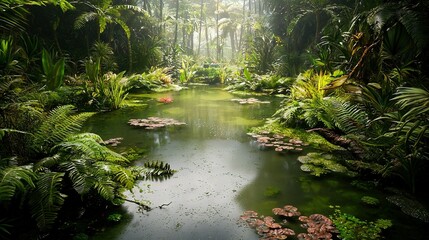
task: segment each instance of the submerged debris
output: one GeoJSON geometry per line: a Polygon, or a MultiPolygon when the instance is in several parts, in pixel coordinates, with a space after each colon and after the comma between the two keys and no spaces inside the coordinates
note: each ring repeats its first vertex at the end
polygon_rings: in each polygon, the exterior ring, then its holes
{"type": "Polygon", "coordinates": [[[239,99],[231,99],[231,101],[237,102],[241,104],[257,104],[255,103],[262,104],[268,104],[271,102],[267,101],[261,101],[255,98],[251,98],[243,99],[237,98],[239,99]]]}
{"type": "Polygon", "coordinates": [[[142,127],[145,129],[155,129],[162,128],[168,126],[179,126],[186,125],[186,123],[182,122],[169,118],[150,117],[146,119],[130,119],[128,123],[132,126],[142,127]]]}
{"type": "Polygon", "coordinates": [[[262,131],[258,133],[247,133],[247,136],[248,135],[255,139],[259,146],[263,148],[273,148],[277,152],[299,152],[303,151],[303,147],[309,145],[298,139],[286,139],[284,135],[278,134],[271,134],[270,132],[266,131],[262,131]]]}
{"type": "Polygon", "coordinates": [[[401,208],[401,211],[406,214],[420,220],[424,222],[429,223],[429,213],[427,209],[420,203],[416,200],[411,199],[403,195],[391,195],[393,196],[388,196],[386,199],[391,203],[401,208]]]}
{"type": "Polygon", "coordinates": [[[103,144],[105,145],[109,145],[113,147],[118,146],[116,145],[120,144],[123,139],[122,137],[117,137],[119,138],[112,138],[104,141],[103,144]]]}

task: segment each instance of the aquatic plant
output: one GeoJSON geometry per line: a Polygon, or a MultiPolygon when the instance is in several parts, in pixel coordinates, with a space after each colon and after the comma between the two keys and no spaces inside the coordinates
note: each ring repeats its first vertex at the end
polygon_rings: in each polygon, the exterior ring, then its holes
{"type": "Polygon", "coordinates": [[[275,187],[267,187],[264,192],[264,196],[269,197],[274,197],[278,196],[281,192],[281,190],[275,187]]]}
{"type": "Polygon", "coordinates": [[[332,220],[325,216],[321,214],[313,214],[309,216],[300,216],[298,219],[302,222],[301,227],[305,228],[307,229],[307,233],[301,233],[297,235],[298,239],[302,240],[325,239],[332,239],[333,233],[336,233],[336,227],[334,227],[333,222],[332,220]]]}
{"type": "Polygon", "coordinates": [[[240,219],[246,222],[250,227],[255,228],[255,229],[260,237],[261,235],[261,239],[285,239],[289,236],[295,235],[295,232],[291,229],[284,227],[280,224],[275,222],[273,218],[269,216],[266,217],[260,216],[254,211],[246,211],[241,215],[240,219]]]}
{"type": "Polygon", "coordinates": [[[287,140],[284,138],[286,137],[281,134],[273,134],[267,131],[262,130],[257,133],[248,133],[248,135],[256,139],[256,141],[260,147],[265,148],[274,148],[275,151],[280,152],[299,152],[303,151],[303,147],[309,145],[298,139],[294,139],[292,138],[287,140]]]}
{"type": "Polygon", "coordinates": [[[377,198],[369,196],[363,196],[361,199],[362,202],[366,204],[371,206],[375,206],[379,205],[380,202],[379,201],[377,198]]]}
{"type": "Polygon", "coordinates": [[[233,98],[235,99],[231,99],[231,101],[235,102],[239,102],[238,103],[243,105],[244,104],[257,104],[255,103],[262,104],[268,104],[271,102],[267,101],[261,101],[255,98],[251,98],[243,99],[239,98],[237,99],[233,98]]]}
{"type": "MultiPolygon", "coordinates": [[[[300,217],[298,218],[303,224],[299,225],[306,230],[306,233],[299,233],[297,236],[298,239],[303,240],[332,239],[333,234],[337,234],[337,231],[333,224],[332,220],[325,216],[320,214],[313,214],[308,217],[301,215],[297,208],[291,205],[286,205],[282,208],[274,208],[272,210],[275,215],[286,217],[300,217]]],[[[286,227],[288,221],[284,220],[280,223],[276,223],[273,217],[269,216],[259,216],[257,212],[253,211],[246,211],[241,215],[240,219],[246,222],[248,225],[256,230],[261,239],[284,239],[295,235],[295,231],[286,227]]]]}
{"type": "Polygon", "coordinates": [[[355,173],[349,170],[344,166],[338,163],[338,161],[333,155],[321,153],[311,152],[304,156],[298,157],[298,161],[302,163],[301,168],[302,171],[307,172],[317,177],[333,172],[345,173],[349,175],[355,175],[355,173]]]}
{"type": "Polygon", "coordinates": [[[162,97],[158,99],[158,102],[168,104],[166,103],[171,103],[173,102],[173,98],[171,97],[162,97]]]}
{"type": "Polygon", "coordinates": [[[392,226],[392,221],[385,219],[378,219],[374,222],[369,222],[358,218],[352,215],[345,213],[341,212],[340,207],[334,207],[336,208],[333,215],[329,216],[332,220],[339,232],[339,237],[342,239],[358,240],[365,239],[371,240],[374,239],[380,239],[382,230],[386,229],[392,226]]]}
{"type": "Polygon", "coordinates": [[[117,222],[121,221],[122,218],[122,214],[114,213],[112,214],[110,214],[107,218],[108,221],[113,222],[117,222]]]}
{"type": "Polygon", "coordinates": [[[128,123],[132,126],[142,127],[145,129],[150,130],[154,129],[163,128],[167,126],[179,126],[186,125],[186,123],[182,122],[169,118],[150,117],[146,119],[130,119],[128,123]]]}
{"type": "Polygon", "coordinates": [[[105,145],[109,145],[113,147],[118,146],[116,145],[120,144],[123,139],[122,137],[117,137],[119,138],[113,138],[106,140],[103,141],[104,146],[105,145]]]}
{"type": "Polygon", "coordinates": [[[287,217],[301,216],[301,214],[296,207],[295,207],[291,205],[286,205],[282,208],[273,208],[272,211],[275,215],[287,217]]]}
{"type": "Polygon", "coordinates": [[[323,151],[343,150],[343,148],[332,144],[318,134],[313,132],[308,132],[304,130],[295,128],[287,128],[282,125],[277,121],[270,118],[263,126],[251,128],[251,134],[257,134],[260,132],[266,132],[274,135],[275,134],[282,135],[286,138],[293,139],[297,139],[301,140],[305,144],[307,144],[312,147],[318,149],[325,150],[323,151]]]}

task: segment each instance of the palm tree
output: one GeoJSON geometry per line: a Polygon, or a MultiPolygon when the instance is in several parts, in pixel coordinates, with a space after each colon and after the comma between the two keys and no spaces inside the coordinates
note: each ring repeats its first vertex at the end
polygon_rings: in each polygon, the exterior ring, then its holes
{"type": "Polygon", "coordinates": [[[90,10],[79,15],[75,21],[75,28],[80,29],[90,22],[95,21],[98,28],[97,35],[97,40],[100,41],[100,36],[105,30],[108,24],[114,24],[119,25],[125,34],[127,39],[129,58],[129,71],[133,70],[132,69],[132,62],[131,35],[131,31],[129,27],[125,21],[121,17],[121,12],[123,11],[130,10],[139,13],[145,14],[147,12],[141,8],[137,6],[131,5],[112,5],[112,0],[103,0],[97,2],[97,5],[87,1],[80,1],[79,3],[83,4],[89,7],[90,10]]]}
{"type": "Polygon", "coordinates": [[[13,32],[17,30],[24,32],[27,21],[27,16],[29,12],[27,8],[29,6],[43,6],[47,4],[52,4],[60,7],[64,11],[66,11],[75,8],[66,0],[44,0],[40,1],[34,0],[2,0],[0,3],[0,12],[2,13],[0,16],[0,33],[3,31],[8,33],[13,32]]]}

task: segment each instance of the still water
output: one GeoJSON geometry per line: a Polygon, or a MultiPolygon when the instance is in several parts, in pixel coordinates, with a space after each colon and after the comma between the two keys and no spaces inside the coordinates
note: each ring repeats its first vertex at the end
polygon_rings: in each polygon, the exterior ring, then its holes
{"type": "MultiPolygon", "coordinates": [[[[289,204],[296,205],[305,216],[315,213],[332,214],[332,210],[328,205],[341,205],[343,211],[371,221],[380,218],[391,218],[396,227],[389,231],[389,239],[414,239],[406,231],[415,231],[415,225],[410,226],[409,221],[415,221],[402,214],[388,203],[380,193],[371,192],[371,196],[380,198],[380,208],[371,208],[363,206],[360,200],[362,196],[369,194],[351,186],[349,179],[338,177],[315,178],[300,171],[297,153],[287,155],[260,149],[246,134],[249,128],[263,124],[265,118],[270,117],[278,106],[281,99],[257,97],[272,102],[268,104],[241,105],[230,100],[237,97],[218,88],[199,86],[178,92],[132,95],[129,107],[114,112],[98,114],[91,119],[84,130],[99,134],[104,139],[123,137],[123,142],[117,147],[118,151],[125,148],[148,149],[148,154],[135,164],[141,165],[148,160],[160,160],[169,164],[177,171],[171,178],[161,181],[142,181],[129,197],[147,201],[154,209],[148,212],[141,212],[135,204],[125,202],[123,211],[124,219],[119,223],[96,235],[92,239],[125,239],[129,240],[140,239],[259,239],[255,232],[240,222],[239,218],[244,210],[253,210],[265,215],[272,215],[271,209],[289,204]],[[127,125],[128,120],[134,118],[146,118],[151,116],[173,118],[188,124],[181,127],[170,127],[160,130],[144,130],[127,125]],[[158,103],[157,98],[170,97],[175,101],[169,104],[158,103]],[[169,204],[161,209],[155,207],[163,204],[169,204]]],[[[298,232],[305,232],[297,226],[291,225],[298,232]]]]}

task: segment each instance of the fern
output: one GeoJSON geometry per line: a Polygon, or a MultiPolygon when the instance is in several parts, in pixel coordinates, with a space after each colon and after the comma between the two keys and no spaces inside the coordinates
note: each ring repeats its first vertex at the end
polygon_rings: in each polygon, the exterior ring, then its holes
{"type": "Polygon", "coordinates": [[[34,134],[33,144],[33,148],[36,152],[43,153],[47,154],[52,147],[58,143],[63,142],[66,138],[79,131],[83,123],[90,117],[95,113],[82,113],[74,115],[71,115],[73,111],[74,107],[71,105],[66,105],[58,107],[51,111],[44,121],[34,134]]]}
{"type": "Polygon", "coordinates": [[[353,105],[347,102],[345,102],[337,106],[335,112],[334,119],[336,127],[342,131],[347,134],[353,134],[362,133],[363,130],[364,132],[368,122],[368,117],[365,111],[364,111],[357,105],[353,105]]]}
{"type": "Polygon", "coordinates": [[[98,194],[104,199],[109,201],[113,201],[115,197],[115,184],[113,181],[106,179],[101,179],[101,178],[97,180],[99,181],[95,181],[93,185],[98,194]]]}
{"type": "Polygon", "coordinates": [[[52,172],[42,174],[36,184],[36,189],[32,192],[30,200],[31,210],[33,218],[36,220],[38,228],[42,230],[49,230],[55,222],[59,211],[64,202],[66,195],[62,194],[60,190],[62,186],[62,181],[65,173],[52,172]]]}
{"type": "Polygon", "coordinates": [[[87,160],[83,159],[75,159],[70,161],[64,162],[59,165],[60,170],[66,172],[68,176],[72,183],[73,188],[77,193],[81,195],[87,193],[90,187],[88,185],[88,175],[87,171],[90,170],[90,166],[86,165],[87,160]]]}
{"type": "Polygon", "coordinates": [[[37,178],[34,172],[30,169],[23,166],[14,166],[0,169],[0,202],[8,201],[12,199],[19,191],[23,193],[29,189],[27,188],[34,188],[35,186],[34,182],[37,178]]]}
{"type": "Polygon", "coordinates": [[[83,133],[81,134],[76,134],[71,136],[61,143],[57,145],[52,149],[61,152],[66,152],[70,154],[74,155],[78,157],[83,156],[95,160],[105,161],[117,163],[126,163],[130,161],[120,154],[115,152],[111,150],[105,146],[101,145],[102,139],[98,135],[91,133],[83,133]]]}

